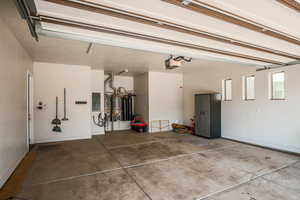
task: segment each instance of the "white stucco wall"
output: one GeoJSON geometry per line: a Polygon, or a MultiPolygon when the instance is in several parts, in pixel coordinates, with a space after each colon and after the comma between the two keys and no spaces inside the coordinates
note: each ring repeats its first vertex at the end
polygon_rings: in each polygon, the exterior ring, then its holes
{"type": "MultiPolygon", "coordinates": [[[[101,93],[101,112],[104,112],[104,70],[92,70],[91,75],[91,92],[97,92],[101,93]]],[[[92,133],[93,135],[104,134],[104,127],[100,127],[94,124],[93,120],[91,117],[91,121],[92,133]]],[[[100,112],[91,112],[92,116],[98,117],[99,113],[100,112]]],[[[95,119],[97,119],[96,117],[95,119]]]]}
{"type": "Polygon", "coordinates": [[[34,106],[38,105],[38,102],[41,101],[46,104],[45,109],[42,110],[34,109],[34,142],[37,143],[45,142],[69,140],[91,138],[91,69],[87,66],[76,66],[60,64],[42,63],[34,62],[34,106]],[[58,117],[63,119],[63,89],[67,88],[67,113],[68,121],[63,121],[61,126],[62,130],[62,133],[53,132],[51,122],[55,117],[55,97],[59,96],[59,108],[58,117]],[[75,104],[75,101],[87,101],[87,104],[79,105],[75,104]]]}
{"type": "Polygon", "coordinates": [[[0,189],[5,182],[28,151],[27,144],[28,140],[26,127],[27,125],[27,90],[26,86],[27,76],[27,70],[31,70],[33,64],[30,57],[16,39],[13,34],[4,23],[0,17],[0,89],[1,93],[0,100],[0,175],[0,189]]]}
{"type": "MultiPolygon", "coordinates": [[[[181,74],[161,72],[149,72],[149,112],[150,132],[151,130],[151,121],[156,120],[169,120],[170,124],[175,123],[183,123],[183,75],[181,74]]],[[[160,131],[155,124],[152,132],[160,131]]],[[[162,130],[168,130],[167,128],[162,130]]]]}
{"type": "Polygon", "coordinates": [[[149,121],[149,94],[148,73],[144,73],[142,74],[136,75],[134,78],[134,87],[136,95],[135,100],[135,113],[141,115],[146,122],[148,123],[149,121]]]}
{"type": "Polygon", "coordinates": [[[200,92],[214,91],[215,92],[221,92],[222,88],[221,79],[232,78],[233,82],[233,101],[222,102],[222,136],[224,137],[274,148],[284,150],[300,153],[300,126],[299,122],[300,110],[298,103],[300,100],[300,81],[299,77],[300,71],[300,65],[278,69],[286,72],[286,92],[287,100],[269,100],[268,89],[268,80],[270,71],[255,72],[255,68],[251,67],[222,63],[215,63],[219,66],[205,66],[189,70],[184,73],[184,101],[185,123],[189,123],[189,118],[193,116],[194,110],[194,94],[200,92]],[[256,101],[244,101],[242,98],[242,76],[256,74],[255,89],[256,87],[256,101]]]}

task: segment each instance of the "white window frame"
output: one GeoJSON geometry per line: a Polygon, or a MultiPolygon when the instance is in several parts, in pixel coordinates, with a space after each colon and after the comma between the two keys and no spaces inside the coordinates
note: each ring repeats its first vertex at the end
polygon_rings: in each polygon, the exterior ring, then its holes
{"type": "Polygon", "coordinates": [[[243,100],[247,101],[251,101],[256,100],[256,95],[255,84],[256,76],[254,75],[250,75],[246,76],[243,76],[243,100]],[[248,94],[247,79],[250,78],[251,78],[254,77],[254,98],[249,98],[247,94],[248,94]]]}
{"type": "Polygon", "coordinates": [[[269,96],[270,100],[286,100],[286,75],[285,71],[276,71],[274,72],[270,72],[270,76],[269,80],[270,80],[269,92],[269,96]],[[280,74],[278,73],[283,73],[284,75],[284,97],[282,98],[274,98],[273,81],[273,75],[276,74],[280,74]]]}
{"type": "Polygon", "coordinates": [[[233,97],[232,99],[232,88],[233,90],[232,82],[233,82],[231,78],[226,78],[228,79],[224,79],[222,82],[222,90],[223,88],[222,94],[223,92],[222,97],[223,101],[232,101],[233,97]],[[227,81],[231,81],[231,98],[229,99],[227,99],[227,90],[226,87],[227,89],[226,84],[227,81]]]}

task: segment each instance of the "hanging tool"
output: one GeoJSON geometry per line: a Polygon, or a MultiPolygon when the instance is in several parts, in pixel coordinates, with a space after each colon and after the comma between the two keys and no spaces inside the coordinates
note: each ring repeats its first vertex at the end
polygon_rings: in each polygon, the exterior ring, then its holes
{"type": "Polygon", "coordinates": [[[97,117],[97,121],[95,116],[92,117],[93,119],[94,124],[100,127],[105,127],[106,125],[107,119],[107,115],[104,113],[100,112],[98,116],[97,117]],[[104,115],[104,116],[101,115],[105,114],[104,115]]]}
{"type": "Polygon", "coordinates": [[[51,123],[55,125],[52,130],[52,131],[57,132],[61,132],[61,128],[57,125],[60,125],[61,124],[61,120],[59,119],[58,118],[58,97],[56,97],[56,115],[55,119],[53,119],[51,123]]]}
{"type": "Polygon", "coordinates": [[[61,127],[60,127],[57,125],[55,125],[52,130],[54,132],[62,132],[61,127]]]}
{"type": "Polygon", "coordinates": [[[128,97],[128,106],[129,104],[128,113],[128,120],[131,121],[132,120],[133,110],[132,108],[133,106],[132,96],[130,94],[128,97]]]}
{"type": "Polygon", "coordinates": [[[61,124],[61,120],[59,119],[58,118],[58,97],[56,97],[56,115],[55,119],[53,119],[51,123],[55,125],[60,125],[61,124]]]}
{"type": "Polygon", "coordinates": [[[64,117],[60,120],[65,121],[69,120],[66,116],[66,88],[64,88],[64,117]]]}

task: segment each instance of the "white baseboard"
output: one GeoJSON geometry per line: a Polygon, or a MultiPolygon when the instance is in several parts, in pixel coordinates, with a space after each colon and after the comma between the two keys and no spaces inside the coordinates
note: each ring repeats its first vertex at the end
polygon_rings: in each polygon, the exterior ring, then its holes
{"type": "Polygon", "coordinates": [[[52,138],[37,140],[35,140],[35,144],[42,143],[57,142],[66,141],[75,140],[90,139],[91,139],[91,136],[86,136],[82,137],[75,137],[59,138],[52,138]]]}
{"type": "Polygon", "coordinates": [[[299,154],[300,152],[300,148],[295,147],[293,146],[289,146],[281,144],[273,144],[269,143],[267,144],[261,141],[255,140],[248,138],[243,137],[239,137],[228,135],[222,136],[223,138],[228,139],[234,140],[251,144],[256,145],[273,149],[281,151],[292,152],[290,153],[295,153],[299,154]]]}
{"type": "MultiPolygon", "coordinates": [[[[131,128],[117,128],[119,129],[114,129],[114,131],[122,131],[131,130],[131,128]]],[[[110,131],[109,127],[106,131],[110,131]]]]}
{"type": "Polygon", "coordinates": [[[106,133],[103,131],[99,131],[101,132],[92,132],[92,135],[104,135],[106,133]]]}
{"type": "Polygon", "coordinates": [[[12,174],[17,167],[25,156],[27,152],[24,152],[22,156],[21,155],[19,159],[18,159],[7,169],[6,170],[0,178],[0,190],[2,187],[8,179],[12,174]]]}

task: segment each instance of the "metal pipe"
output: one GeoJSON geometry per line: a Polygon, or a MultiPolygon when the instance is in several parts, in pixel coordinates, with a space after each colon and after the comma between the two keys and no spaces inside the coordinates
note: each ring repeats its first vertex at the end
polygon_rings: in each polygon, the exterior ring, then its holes
{"type": "MultiPolygon", "coordinates": [[[[123,108],[123,101],[122,96],[124,95],[118,95],[124,93],[125,96],[127,93],[126,89],[124,87],[120,87],[117,89],[114,84],[115,78],[115,73],[111,72],[110,72],[104,82],[104,88],[105,86],[104,92],[105,90],[105,95],[107,95],[109,96],[110,110],[105,112],[109,112],[110,114],[111,127],[111,131],[114,131],[114,122],[115,120],[119,120],[120,114],[122,115],[121,117],[121,121],[123,117],[126,118],[130,118],[127,116],[123,116],[128,112],[128,108],[125,106],[124,106],[126,110],[123,114],[122,111],[124,112],[123,108]],[[107,90],[107,86],[108,86],[113,90],[112,94],[109,95],[107,90]],[[121,108],[121,113],[120,111],[121,108]]],[[[128,72],[128,70],[126,69],[116,74],[120,75],[120,74],[128,72]]]]}
{"type": "Polygon", "coordinates": [[[115,76],[113,72],[109,73],[108,72],[108,77],[106,78],[104,82],[105,94],[107,93],[107,84],[113,91],[113,92],[110,97],[110,115],[111,127],[111,131],[114,131],[114,123],[116,111],[116,105],[117,101],[116,100],[117,94],[117,90],[114,85],[114,80],[115,76]]]}
{"type": "Polygon", "coordinates": [[[64,116],[62,120],[62,121],[66,121],[69,120],[66,115],[66,88],[64,88],[64,116]]]}
{"type": "Polygon", "coordinates": [[[119,95],[120,94],[127,95],[128,93],[126,89],[127,88],[122,87],[119,87],[117,91],[119,95]],[[122,91],[123,89],[123,93],[122,91]]]}
{"type": "Polygon", "coordinates": [[[86,53],[89,54],[90,53],[92,49],[93,43],[89,43],[86,53]]]}
{"type": "Polygon", "coordinates": [[[300,64],[300,60],[296,61],[294,61],[282,64],[283,65],[276,65],[264,66],[264,68],[261,68],[255,70],[257,71],[262,71],[274,69],[286,67],[295,65],[300,64]]]}
{"type": "Polygon", "coordinates": [[[110,101],[111,99],[111,106],[110,113],[111,117],[110,115],[111,123],[111,131],[114,131],[114,95],[111,95],[110,101]]]}
{"type": "Polygon", "coordinates": [[[113,72],[107,74],[109,75],[108,78],[105,79],[104,83],[105,89],[105,93],[107,92],[106,87],[108,83],[109,85],[109,86],[113,91],[114,95],[116,91],[116,88],[114,86],[114,79],[115,77],[113,72]]]}
{"type": "Polygon", "coordinates": [[[128,115],[129,116],[128,120],[131,121],[132,119],[132,96],[129,95],[128,99],[129,103],[128,101],[129,106],[128,115]]]}
{"type": "Polygon", "coordinates": [[[124,73],[128,73],[130,71],[127,69],[125,69],[123,70],[119,72],[118,71],[118,75],[120,75],[124,73]]]}
{"type": "Polygon", "coordinates": [[[127,96],[125,99],[125,107],[126,111],[125,115],[126,113],[125,117],[125,121],[128,121],[129,115],[129,100],[127,96]]]}
{"type": "Polygon", "coordinates": [[[116,92],[116,89],[114,85],[115,77],[115,75],[112,71],[111,75],[112,75],[109,83],[110,85],[110,87],[113,91],[115,96],[116,92]]]}
{"type": "Polygon", "coordinates": [[[107,82],[111,79],[112,75],[112,74],[109,73],[107,78],[105,79],[104,84],[104,93],[106,94],[107,90],[106,87],[107,89],[106,85],[107,87],[107,82]]]}
{"type": "Polygon", "coordinates": [[[37,41],[39,41],[38,35],[35,28],[36,27],[36,23],[31,17],[30,10],[28,4],[28,2],[24,0],[14,0],[16,6],[21,17],[26,20],[27,24],[31,34],[35,39],[37,41]]]}

